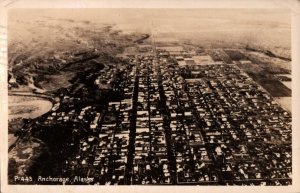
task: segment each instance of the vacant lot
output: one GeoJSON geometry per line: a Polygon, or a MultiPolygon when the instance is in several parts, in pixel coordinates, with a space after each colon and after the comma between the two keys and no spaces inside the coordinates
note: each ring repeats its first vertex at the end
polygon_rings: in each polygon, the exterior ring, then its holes
{"type": "Polygon", "coordinates": [[[250,63],[252,64],[244,64],[238,65],[241,69],[245,71],[250,77],[264,88],[274,97],[291,97],[291,89],[289,88],[279,80],[278,81],[278,77],[276,77],[276,72],[280,73],[282,69],[283,70],[285,71],[285,70],[279,67],[274,67],[273,64],[256,64],[250,63]]]}
{"type": "Polygon", "coordinates": [[[256,81],[263,87],[274,97],[284,97],[291,96],[291,89],[290,89],[287,87],[281,82],[277,80],[264,79],[260,79],[256,81]]]}

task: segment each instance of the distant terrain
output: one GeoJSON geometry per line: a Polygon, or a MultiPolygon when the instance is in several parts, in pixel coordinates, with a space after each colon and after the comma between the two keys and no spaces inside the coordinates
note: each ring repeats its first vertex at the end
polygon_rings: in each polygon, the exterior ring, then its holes
{"type": "Polygon", "coordinates": [[[70,80],[74,77],[76,72],[87,70],[96,65],[104,66],[110,64],[119,64],[123,61],[113,56],[123,52],[124,48],[147,39],[147,35],[143,34],[122,34],[120,30],[113,29],[112,25],[105,24],[97,25],[87,21],[82,21],[78,22],[71,19],[66,19],[47,17],[41,17],[39,18],[33,18],[24,21],[19,18],[10,22],[9,35],[8,55],[9,61],[8,81],[10,89],[16,91],[25,91],[52,92],[60,88],[66,87],[70,85],[70,80]],[[85,65],[81,65],[86,61],[85,65]]]}
{"type": "MultiPolygon", "coordinates": [[[[290,25],[289,14],[282,9],[275,12],[267,10],[260,11],[232,10],[220,10],[215,14],[209,10],[199,10],[195,9],[185,10],[174,10],[166,12],[158,9],[148,10],[133,10],[106,9],[101,11],[91,10],[87,13],[83,10],[67,10],[63,13],[56,10],[43,10],[30,13],[20,10],[13,10],[9,16],[9,44],[8,48],[9,68],[9,85],[12,89],[45,92],[68,86],[70,81],[74,76],[74,71],[84,69],[85,67],[73,68],[70,63],[99,56],[96,63],[102,64],[122,62],[113,57],[123,52],[125,48],[138,43],[143,43],[149,37],[151,32],[155,34],[157,41],[165,43],[188,42],[204,47],[231,48],[245,48],[249,50],[256,51],[285,60],[291,60],[290,53],[290,25]],[[262,17],[269,14],[273,17],[268,18],[262,17]]],[[[291,69],[287,64],[286,68],[291,69]]]]}

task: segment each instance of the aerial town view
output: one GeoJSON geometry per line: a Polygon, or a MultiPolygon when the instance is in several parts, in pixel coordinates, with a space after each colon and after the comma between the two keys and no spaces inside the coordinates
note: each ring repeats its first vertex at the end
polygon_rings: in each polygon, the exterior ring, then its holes
{"type": "Polygon", "coordinates": [[[289,10],[244,10],[174,9],[170,10],[154,9],[67,9],[23,10],[10,10],[8,21],[8,145],[8,184],[71,185],[224,185],[286,186],[292,184],[291,51],[291,24],[289,10]]]}

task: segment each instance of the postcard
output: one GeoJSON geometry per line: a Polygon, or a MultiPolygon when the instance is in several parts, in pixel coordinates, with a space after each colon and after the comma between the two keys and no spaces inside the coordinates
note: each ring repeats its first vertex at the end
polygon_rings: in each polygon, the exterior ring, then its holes
{"type": "Polygon", "coordinates": [[[298,120],[299,92],[297,88],[299,65],[299,1],[185,1],[152,1],[80,1],[76,2],[62,1],[28,2],[3,0],[1,4],[1,85],[1,185],[3,192],[67,192],[100,191],[111,192],[138,191],[155,192],[165,191],[176,192],[238,192],[242,191],[287,192],[299,192],[299,164],[298,120]]]}

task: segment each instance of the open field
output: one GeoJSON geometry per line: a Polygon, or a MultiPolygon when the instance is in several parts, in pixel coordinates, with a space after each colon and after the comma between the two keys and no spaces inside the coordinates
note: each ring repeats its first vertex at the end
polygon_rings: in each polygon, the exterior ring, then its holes
{"type": "Polygon", "coordinates": [[[285,109],[290,112],[292,112],[292,97],[276,97],[275,100],[285,109]]]}
{"type": "Polygon", "coordinates": [[[282,82],[287,88],[292,89],[292,82],[290,81],[282,81],[282,82]]]}
{"type": "Polygon", "coordinates": [[[14,134],[8,134],[8,147],[9,147],[16,142],[17,138],[14,134]]]}
{"type": "Polygon", "coordinates": [[[281,74],[284,72],[288,71],[287,69],[279,67],[273,66],[273,64],[272,63],[268,64],[255,64],[252,63],[248,64],[243,64],[237,65],[242,69],[255,81],[263,87],[274,97],[290,97],[292,92],[291,89],[284,84],[277,78],[276,74],[281,74]]]}
{"type": "Polygon", "coordinates": [[[263,79],[256,79],[257,82],[263,87],[274,97],[280,97],[291,96],[291,90],[287,87],[281,82],[277,80],[263,79]]]}
{"type": "Polygon", "coordinates": [[[14,96],[9,96],[9,109],[8,107],[9,115],[9,120],[19,118],[30,118],[32,119],[38,117],[47,112],[52,108],[52,104],[50,101],[43,99],[35,97],[14,96]]]}

